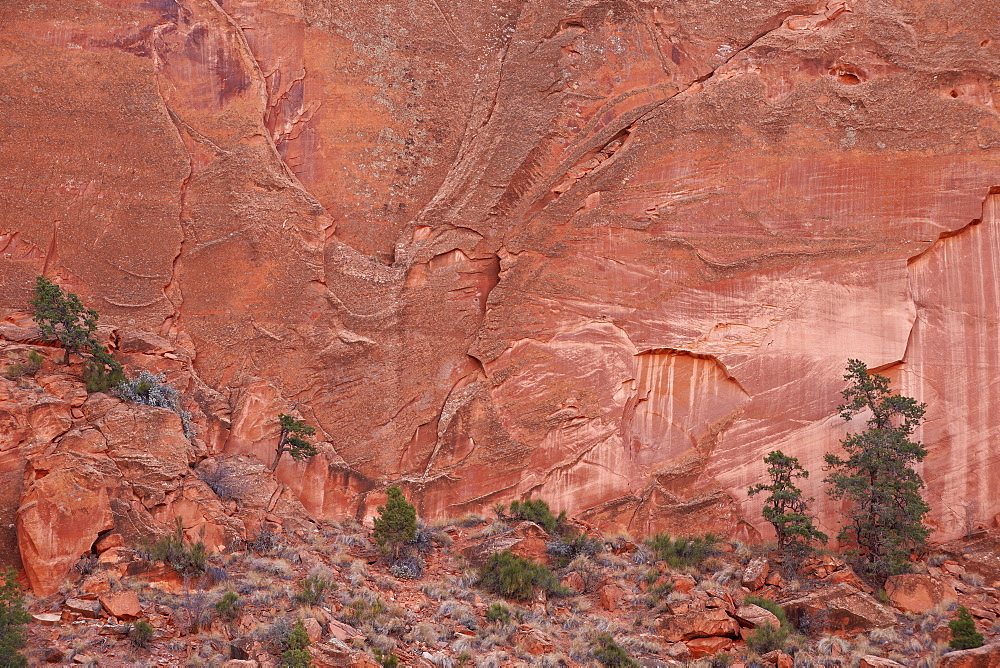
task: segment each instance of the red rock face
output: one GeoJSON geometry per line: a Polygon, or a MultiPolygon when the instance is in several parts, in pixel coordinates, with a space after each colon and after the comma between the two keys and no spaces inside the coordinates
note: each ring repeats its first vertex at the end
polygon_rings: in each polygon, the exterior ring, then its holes
{"type": "MultiPolygon", "coordinates": [[[[997,3],[768,2],[668,3],[626,0],[343,3],[308,1],[117,0],[113,2],[7,3],[0,8],[0,235],[0,308],[23,312],[34,276],[43,271],[83,296],[111,326],[152,332],[192,352],[198,379],[229,401],[204,437],[210,452],[248,453],[268,462],[278,413],[297,404],[334,449],[306,465],[285,460],[278,470],[312,514],[370,514],[386,481],[403,481],[424,515],[454,515],[527,494],[601,523],[640,533],[662,529],[757,536],[770,531],[744,490],[763,475],[762,457],[779,448],[803,461],[824,530],[835,534],[840,509],[822,493],[822,458],[850,428],[835,413],[847,358],[856,357],[892,376],[901,390],[927,402],[925,479],[937,538],[950,538],[1000,511],[990,483],[1000,477],[1000,462],[989,446],[998,424],[1000,344],[996,341],[999,159],[997,3]]],[[[59,430],[67,418],[41,409],[20,431],[59,430]]],[[[24,466],[13,456],[2,468],[18,479],[24,466]]]]}

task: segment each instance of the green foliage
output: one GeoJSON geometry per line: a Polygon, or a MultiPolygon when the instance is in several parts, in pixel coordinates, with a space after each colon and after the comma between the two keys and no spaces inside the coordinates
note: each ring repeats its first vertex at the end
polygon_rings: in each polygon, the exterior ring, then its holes
{"type": "Polygon", "coordinates": [[[491,603],[487,611],[486,616],[487,621],[491,623],[497,623],[504,625],[511,621],[511,612],[508,607],[500,603],[491,603]]]}
{"type": "Polygon", "coordinates": [[[148,550],[151,558],[168,564],[180,573],[193,574],[199,574],[205,571],[207,563],[207,548],[202,540],[190,544],[184,539],[182,519],[178,516],[175,520],[175,531],[164,536],[151,546],[148,550]]]}
{"type": "Polygon", "coordinates": [[[116,361],[112,355],[101,349],[95,343],[90,352],[92,356],[84,362],[83,377],[88,393],[102,392],[107,394],[127,380],[122,366],[116,361]]]}
{"type": "Polygon", "coordinates": [[[771,623],[766,623],[755,629],[746,639],[746,644],[748,648],[757,653],[762,655],[775,650],[783,650],[790,631],[791,630],[783,626],[776,629],[771,623]]]}
{"type": "Polygon", "coordinates": [[[375,657],[383,668],[397,668],[399,664],[398,657],[392,653],[386,653],[377,648],[374,651],[375,657]]]}
{"type": "Polygon", "coordinates": [[[398,485],[392,485],[387,490],[388,499],[385,505],[377,508],[380,515],[374,519],[374,536],[377,543],[384,552],[389,552],[394,563],[399,557],[399,551],[404,544],[413,541],[417,535],[416,514],[415,507],[406,501],[401,489],[398,485]]]}
{"type": "Polygon", "coordinates": [[[627,652],[615,642],[611,635],[607,634],[600,634],[592,643],[592,657],[603,666],[611,668],[638,668],[639,664],[628,656],[627,652]]]}
{"type": "Polygon", "coordinates": [[[555,574],[545,566],[522,558],[508,551],[491,554],[480,574],[479,585],[501,596],[518,600],[532,600],[535,588],[540,588],[551,594],[561,594],[565,591],[559,584],[555,574]]]}
{"type": "Polygon", "coordinates": [[[145,620],[139,620],[129,628],[128,635],[130,641],[135,648],[146,648],[153,637],[155,631],[153,626],[145,620]]]}
{"type": "Polygon", "coordinates": [[[974,621],[966,607],[960,606],[958,609],[958,614],[957,619],[950,621],[948,625],[952,633],[952,639],[948,645],[953,649],[961,650],[968,649],[972,649],[980,647],[984,644],[984,637],[976,629],[974,621]]]}
{"type": "Polygon", "coordinates": [[[646,541],[656,560],[666,561],[672,568],[682,568],[699,564],[715,552],[715,546],[718,541],[717,537],[712,534],[707,534],[703,537],[679,537],[673,540],[668,533],[657,533],[646,541]]]}
{"type": "Polygon", "coordinates": [[[813,519],[808,513],[808,505],[813,499],[803,498],[802,491],[794,484],[796,478],[807,478],[809,474],[800,464],[797,458],[785,455],[782,451],[773,451],[763,460],[768,466],[768,473],[772,481],[769,485],[757,484],[748,488],[748,495],[752,496],[761,492],[769,492],[762,513],[764,518],[774,526],[780,547],[802,548],[807,546],[814,540],[827,541],[827,536],[813,526],[813,519]]]}
{"type": "Polygon", "coordinates": [[[2,375],[11,380],[18,380],[25,376],[32,377],[37,373],[45,359],[41,354],[34,350],[29,352],[27,359],[23,362],[17,362],[9,365],[2,375]]]}
{"type": "Polygon", "coordinates": [[[336,590],[336,584],[332,583],[322,576],[318,574],[311,574],[304,579],[301,584],[301,590],[294,596],[294,600],[301,604],[314,605],[320,605],[324,600],[328,591],[336,590]]]}
{"type": "MultiPolygon", "coordinates": [[[[558,524],[565,520],[565,512],[560,513],[558,518],[553,515],[547,503],[540,499],[529,499],[524,501],[514,501],[510,503],[509,512],[506,517],[510,519],[533,522],[544,528],[549,534],[556,531],[558,524]]],[[[498,514],[503,516],[502,512],[498,514]]]]}
{"type": "Polygon", "coordinates": [[[925,406],[912,398],[890,393],[889,379],[876,373],[869,374],[866,364],[857,360],[850,360],[844,378],[850,383],[843,393],[845,402],[839,409],[843,418],[848,419],[862,411],[871,412],[865,430],[848,436],[841,442],[846,458],[832,454],[825,455],[830,497],[847,501],[846,515],[848,522],[841,530],[839,539],[855,544],[856,568],[863,577],[875,584],[881,584],[888,576],[905,571],[909,549],[924,547],[929,531],[921,521],[930,508],[919,494],[925,483],[911,465],[923,460],[928,451],[908,438],[919,425],[925,413],[925,406]]]}
{"type": "Polygon", "coordinates": [[[17,571],[12,567],[8,567],[4,573],[3,583],[0,587],[0,666],[15,668],[27,667],[28,663],[26,659],[18,650],[26,645],[25,631],[24,627],[31,621],[31,617],[25,608],[21,589],[17,579],[17,571]]]}
{"type": "Polygon", "coordinates": [[[565,531],[561,535],[546,544],[546,550],[555,568],[563,568],[580,555],[592,556],[602,551],[603,547],[602,542],[595,538],[588,538],[583,532],[565,531]]]}
{"type": "Polygon", "coordinates": [[[293,459],[299,461],[313,457],[318,453],[317,448],[303,437],[314,435],[316,430],[290,415],[282,413],[278,415],[280,427],[279,439],[276,449],[276,455],[270,468],[273,472],[276,469],[281,457],[284,452],[289,452],[293,459]]]}
{"type": "Polygon", "coordinates": [[[54,336],[65,348],[64,364],[68,364],[70,352],[78,353],[89,350],[97,346],[92,334],[96,329],[96,324],[99,317],[96,311],[85,308],[77,295],[73,293],[64,293],[61,287],[43,276],[38,276],[36,280],[35,295],[30,303],[34,309],[33,319],[46,336],[54,336]]]}
{"type": "Polygon", "coordinates": [[[215,605],[216,611],[220,618],[227,622],[231,622],[238,618],[239,614],[239,610],[242,604],[239,595],[232,591],[227,591],[215,605]]]}
{"type": "Polygon", "coordinates": [[[34,320],[46,336],[54,336],[64,346],[65,352],[63,363],[68,365],[71,352],[87,357],[83,373],[88,392],[107,392],[125,379],[123,368],[97,341],[92,335],[99,317],[96,311],[84,307],[78,296],[73,293],[64,293],[61,287],[42,276],[36,278],[35,297],[30,301],[34,311],[34,320]]]}
{"type": "Polygon", "coordinates": [[[302,620],[298,619],[296,623],[288,635],[286,641],[287,649],[281,654],[280,661],[281,668],[309,668],[313,665],[311,661],[311,656],[307,649],[311,642],[306,631],[302,620]]]}

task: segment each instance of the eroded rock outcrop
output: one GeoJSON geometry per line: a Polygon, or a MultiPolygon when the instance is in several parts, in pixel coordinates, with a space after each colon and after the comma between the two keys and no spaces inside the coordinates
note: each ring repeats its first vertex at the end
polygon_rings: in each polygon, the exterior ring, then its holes
{"type": "MultiPolygon", "coordinates": [[[[530,493],[609,528],[717,531],[753,538],[771,531],[743,490],[763,474],[762,456],[779,447],[814,471],[849,428],[835,413],[846,358],[861,358],[929,406],[924,472],[937,537],[945,540],[1000,512],[990,482],[1000,477],[1000,463],[990,450],[1000,392],[995,321],[1000,128],[995,101],[1000,63],[995,2],[885,4],[868,0],[683,3],[595,0],[387,3],[114,0],[82,9],[74,3],[5,3],[0,9],[0,89],[17,92],[0,98],[0,243],[0,310],[23,312],[35,274],[45,273],[80,294],[115,328],[118,351],[188,359],[186,390],[204,411],[203,453],[266,454],[274,434],[269,418],[297,402],[328,446],[311,464],[283,463],[277,473],[315,516],[370,515],[386,482],[404,481],[424,516],[456,515],[530,493]]],[[[3,442],[56,438],[78,405],[52,405],[25,422],[0,405],[3,442]]],[[[174,503],[138,453],[120,459],[141,474],[135,504],[174,503]]],[[[25,458],[7,447],[0,465],[7,508],[19,493],[25,458]]],[[[834,534],[839,512],[815,475],[806,484],[827,533],[834,534]]]]}

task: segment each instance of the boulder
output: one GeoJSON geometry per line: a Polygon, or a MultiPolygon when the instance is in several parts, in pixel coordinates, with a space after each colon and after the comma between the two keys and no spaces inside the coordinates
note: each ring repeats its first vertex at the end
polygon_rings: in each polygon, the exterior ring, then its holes
{"type": "Polygon", "coordinates": [[[717,636],[723,636],[734,638],[739,636],[739,624],[723,610],[717,608],[665,616],[660,619],[659,635],[667,642],[686,641],[690,639],[717,636]]]}
{"type": "Polygon", "coordinates": [[[941,657],[938,663],[938,668],[1000,668],[1000,643],[993,643],[974,649],[955,651],[950,652],[941,657]]]}
{"type": "Polygon", "coordinates": [[[321,639],[323,632],[322,626],[316,618],[312,617],[308,617],[303,620],[303,625],[308,636],[311,642],[316,642],[321,639]]]}
{"type": "Polygon", "coordinates": [[[608,583],[599,588],[598,594],[600,603],[603,608],[608,611],[612,611],[617,610],[622,600],[626,595],[626,591],[618,585],[613,583],[608,583]]]}
{"type": "Polygon", "coordinates": [[[904,574],[890,577],[886,582],[885,589],[891,604],[904,612],[923,613],[942,603],[953,602],[957,600],[957,594],[952,586],[928,575],[916,574],[904,574]]]}
{"type": "Polygon", "coordinates": [[[515,632],[511,638],[514,643],[522,648],[530,654],[536,656],[552,652],[554,646],[550,637],[539,630],[531,628],[526,629],[522,628],[515,632]]]}
{"type": "Polygon", "coordinates": [[[769,624],[776,629],[780,627],[780,620],[772,613],[766,609],[756,605],[751,604],[741,606],[737,609],[734,616],[741,626],[753,629],[769,624]]]}
{"type": "Polygon", "coordinates": [[[761,658],[766,665],[774,666],[777,668],[794,668],[794,661],[792,657],[780,650],[775,650],[764,654],[761,658]]]}
{"type": "Polygon", "coordinates": [[[468,546],[461,552],[473,565],[482,565],[487,561],[490,555],[507,550],[523,558],[540,563],[547,563],[546,543],[550,540],[549,534],[538,524],[528,521],[521,521],[512,530],[486,539],[468,546]]]}
{"type": "Polygon", "coordinates": [[[756,557],[750,561],[744,570],[742,584],[752,591],[756,591],[765,585],[770,569],[769,563],[767,559],[763,557],[756,557]]]}
{"type": "Polygon", "coordinates": [[[574,571],[569,573],[561,579],[560,583],[561,585],[578,593],[584,593],[586,586],[583,577],[578,572],[574,571]]]}
{"type": "Polygon", "coordinates": [[[359,638],[365,638],[364,634],[348,624],[335,620],[331,620],[328,626],[330,634],[334,639],[343,642],[349,642],[354,639],[359,638]]]}
{"type": "Polygon", "coordinates": [[[68,598],[65,602],[65,607],[72,612],[79,614],[85,617],[94,618],[100,618],[102,615],[102,604],[96,600],[88,600],[77,598],[68,598]]]}
{"type": "MultiPolygon", "coordinates": [[[[791,601],[783,603],[783,607],[790,618],[795,620],[803,620],[827,631],[852,632],[892,626],[896,621],[895,615],[871,596],[846,583],[842,583],[811,592],[791,601]]],[[[801,627],[801,623],[797,621],[796,625],[801,627]]]]}
{"type": "Polygon", "coordinates": [[[684,641],[690,653],[692,659],[696,659],[707,656],[713,656],[721,652],[727,651],[733,647],[734,643],[732,638],[726,637],[705,637],[684,641]]]}
{"type": "Polygon", "coordinates": [[[121,620],[126,621],[137,619],[142,615],[142,609],[138,596],[135,591],[129,590],[104,593],[99,598],[100,603],[109,615],[113,616],[121,620]]]}

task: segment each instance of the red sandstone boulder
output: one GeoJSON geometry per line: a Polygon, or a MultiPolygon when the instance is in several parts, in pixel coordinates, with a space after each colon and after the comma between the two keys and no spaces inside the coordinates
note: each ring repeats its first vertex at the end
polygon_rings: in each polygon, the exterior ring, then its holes
{"type": "Polygon", "coordinates": [[[826,587],[793,600],[782,603],[783,607],[792,619],[799,619],[805,617],[821,628],[832,631],[856,631],[887,627],[895,624],[896,618],[890,611],[869,595],[847,584],[843,583],[826,587]]]}
{"type": "Polygon", "coordinates": [[[941,657],[938,664],[938,668],[1000,668],[1000,644],[990,644],[974,649],[955,651],[950,652],[941,657]]]}
{"type": "Polygon", "coordinates": [[[598,591],[599,600],[602,606],[605,610],[612,611],[617,610],[621,602],[626,595],[626,591],[618,585],[613,583],[602,585],[598,591]]]}
{"type": "Polygon", "coordinates": [[[753,629],[769,624],[777,630],[780,626],[780,621],[774,614],[762,607],[755,605],[743,605],[737,609],[734,616],[737,621],[743,626],[753,629]]]}
{"type": "Polygon", "coordinates": [[[739,624],[722,609],[708,609],[703,611],[698,611],[661,617],[659,631],[660,636],[668,642],[686,641],[691,639],[714,636],[723,636],[734,638],[739,636],[739,624]]]}
{"type": "Polygon", "coordinates": [[[746,566],[742,580],[743,585],[752,591],[756,591],[765,585],[767,577],[769,573],[769,563],[767,559],[763,557],[756,557],[746,566]]]}
{"type": "Polygon", "coordinates": [[[703,637],[690,640],[684,642],[690,652],[691,658],[696,659],[707,656],[712,656],[728,650],[732,648],[734,644],[732,638],[726,637],[703,637]]]}
{"type": "Polygon", "coordinates": [[[892,660],[874,655],[865,655],[860,658],[858,668],[906,668],[901,664],[892,660]]]}
{"type": "Polygon", "coordinates": [[[135,591],[128,590],[122,591],[110,592],[102,594],[99,598],[101,604],[108,614],[124,621],[133,620],[139,618],[142,614],[141,604],[135,591]]]}
{"type": "Polygon", "coordinates": [[[957,594],[952,586],[942,581],[927,575],[915,574],[903,574],[888,578],[885,584],[885,590],[888,597],[893,606],[905,612],[923,613],[944,602],[952,602],[957,600],[957,594]]]}

